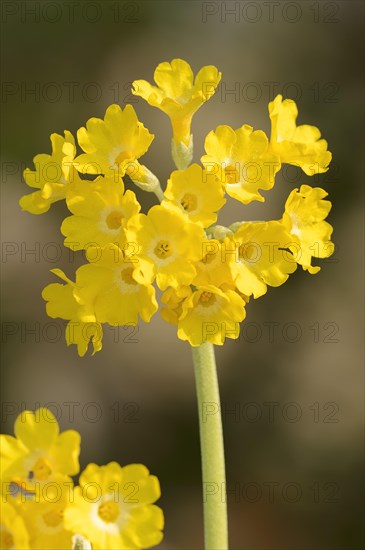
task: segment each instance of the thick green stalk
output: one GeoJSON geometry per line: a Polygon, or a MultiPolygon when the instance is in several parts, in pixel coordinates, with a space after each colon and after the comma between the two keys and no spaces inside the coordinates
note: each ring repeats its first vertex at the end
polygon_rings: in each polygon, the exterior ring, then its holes
{"type": "Polygon", "coordinates": [[[204,523],[205,550],[228,550],[228,534],[226,496],[226,485],[224,451],[220,401],[215,359],[213,344],[205,343],[200,346],[192,348],[197,392],[201,448],[203,489],[204,523]]]}

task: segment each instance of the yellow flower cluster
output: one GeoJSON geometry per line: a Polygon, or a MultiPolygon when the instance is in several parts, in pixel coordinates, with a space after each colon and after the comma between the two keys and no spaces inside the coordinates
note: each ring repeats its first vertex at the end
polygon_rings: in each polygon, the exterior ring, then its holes
{"type": "Polygon", "coordinates": [[[122,467],[114,461],[102,467],[90,463],[80,475],[78,486],[74,486],[72,477],[79,473],[80,434],[72,429],[60,433],[56,418],[49,409],[41,408],[34,411],[23,411],[16,420],[14,430],[16,436],[0,435],[1,451],[1,538],[0,549],[5,550],[25,550],[29,549],[46,550],[71,550],[74,546],[75,536],[80,535],[90,542],[93,550],[124,550],[148,548],[159,543],[163,537],[162,531],[164,522],[162,510],[153,503],[160,498],[160,486],[157,478],[149,473],[148,469],[140,464],[133,464],[122,467]]]}
{"type": "Polygon", "coordinates": [[[291,191],[281,219],[272,221],[238,222],[226,227],[216,224],[219,210],[225,205],[227,195],[246,205],[253,201],[264,201],[261,190],[266,191],[274,187],[275,177],[284,162],[301,167],[307,176],[326,171],[332,157],[316,126],[296,125],[298,111],[294,102],[279,95],[269,105],[271,136],[246,124],[235,130],[228,126],[219,126],[207,135],[201,163],[191,164],[193,150],[191,128],[193,114],[213,95],[222,75],[214,66],[203,67],[195,78],[188,63],[178,59],[158,65],[154,76],[157,87],[139,79],[133,83],[133,93],[169,115],[173,129],[172,155],[178,169],[172,172],[163,192],[157,177],[138,160],[148,149],[154,137],[138,119],[133,106],[127,105],[123,110],[116,104],[107,108],[104,119],[92,118],[76,134],[83,153],[77,156],[73,136],[67,131],[64,137],[52,134],[52,154],[35,156],[36,171],[25,170],[26,183],[39,189],[19,201],[22,207],[32,213],[44,213],[53,202],[64,198],[71,215],[62,222],[61,230],[65,238],[64,245],[75,250],[84,250],[88,263],[77,270],[74,282],[58,269],[51,270],[63,281],[47,286],[43,292],[49,317],[67,319],[66,341],[77,345],[79,354],[84,356],[91,341],[95,352],[102,348],[102,325],[106,323],[113,326],[136,325],[140,319],[148,323],[158,308],[154,283],[163,291],[161,317],[177,326],[178,337],[194,346],[207,342],[220,345],[228,338],[238,338],[248,299],[261,297],[269,287],[282,285],[299,265],[313,274],[321,268],[312,265],[312,258],[326,258],[333,253],[332,228],[325,220],[331,207],[324,190],[304,185],[291,191]],[[143,215],[135,193],[124,186],[124,177],[129,177],[138,187],[155,193],[161,202],[143,215]]]}

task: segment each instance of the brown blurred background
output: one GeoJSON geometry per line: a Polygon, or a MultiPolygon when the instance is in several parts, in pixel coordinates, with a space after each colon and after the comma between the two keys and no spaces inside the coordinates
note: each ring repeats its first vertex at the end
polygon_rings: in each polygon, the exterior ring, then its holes
{"type": "MultiPolygon", "coordinates": [[[[151,80],[157,63],[180,57],[190,62],[195,73],[202,65],[214,64],[224,73],[216,95],[196,115],[193,122],[196,162],[203,152],[203,137],[220,123],[240,127],[244,122],[269,132],[267,103],[279,92],[298,101],[299,122],[317,125],[328,142],[334,159],[330,172],[312,179],[286,166],[264,203],[245,206],[231,200],[222,212],[221,224],[241,220],[279,218],[289,191],[303,183],[325,187],[334,205],[329,219],[334,226],[335,254],[315,277],[298,270],[285,285],[250,303],[240,342],[229,341],[217,350],[226,446],[231,548],[253,550],[353,550],[363,548],[361,524],[362,511],[363,313],[363,198],[362,175],[363,3],[359,1],[311,2],[89,1],[2,2],[3,52],[2,119],[2,291],[2,432],[11,433],[18,410],[48,404],[59,416],[62,429],[74,428],[82,432],[82,467],[89,462],[144,462],[161,481],[167,533],[160,549],[179,550],[203,548],[199,445],[196,401],[190,349],[157,314],[149,325],[141,324],[134,334],[123,328],[116,334],[106,328],[102,353],[79,359],[75,348],[66,348],[62,326],[47,318],[41,292],[44,286],[55,280],[48,270],[60,266],[72,279],[80,258],[63,248],[59,225],[67,213],[65,204],[55,204],[46,215],[34,216],[20,211],[17,199],[28,191],[20,174],[38,152],[50,152],[49,136],[52,132],[75,131],[93,116],[102,117],[108,104],[133,102],[140,118],[156,137],[143,162],[165,182],[173,166],[170,155],[171,128],[167,116],[129,94],[130,82],[139,78],[151,80]]],[[[145,210],[155,199],[137,191],[145,210]]]]}

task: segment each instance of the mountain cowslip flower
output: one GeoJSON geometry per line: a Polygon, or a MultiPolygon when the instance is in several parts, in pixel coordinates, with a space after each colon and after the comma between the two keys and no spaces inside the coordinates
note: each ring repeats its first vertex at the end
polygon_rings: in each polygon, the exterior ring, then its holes
{"type": "Polygon", "coordinates": [[[327,192],[320,188],[313,188],[307,185],[301,185],[300,190],[294,189],[290,194],[285,205],[285,211],[282,219],[285,227],[291,235],[293,241],[289,247],[292,252],[296,262],[311,274],[319,273],[320,267],[311,265],[311,258],[328,258],[334,253],[334,245],[331,241],[331,237],[333,229],[329,223],[324,221],[328,214],[331,208],[331,203],[327,200],[322,200],[327,196],[327,192]]]}
{"type": "Polygon", "coordinates": [[[1,461],[5,462],[5,466],[2,470],[3,481],[8,482],[14,481],[18,484],[31,490],[36,489],[59,478],[59,475],[66,476],[76,475],[79,471],[80,434],[74,430],[67,430],[60,433],[57,420],[50,410],[40,407],[35,413],[31,411],[23,411],[16,419],[14,429],[16,438],[5,434],[0,436],[1,448],[1,461]]]}
{"type": "Polygon", "coordinates": [[[154,137],[139,120],[133,106],[127,104],[123,111],[119,106],[114,104],[107,108],[104,119],[92,118],[88,120],[85,127],[80,128],[77,133],[78,143],[85,153],[78,156],[75,160],[75,165],[81,173],[88,174],[111,176],[117,178],[122,177],[127,173],[133,179],[147,182],[153,178],[148,169],[139,163],[138,159],[146,153],[154,137]]]}
{"type": "Polygon", "coordinates": [[[266,134],[259,130],[254,131],[250,125],[244,125],[236,130],[228,126],[219,126],[208,134],[205,141],[205,148],[206,154],[200,159],[208,171],[216,175],[222,181],[227,194],[245,204],[252,202],[254,200],[265,201],[258,189],[268,190],[273,187],[276,174],[281,167],[279,156],[269,150],[269,143],[266,134]]]}
{"type": "Polygon", "coordinates": [[[34,214],[40,214],[48,211],[51,205],[55,202],[65,199],[67,192],[74,184],[81,180],[73,166],[73,162],[76,151],[75,142],[74,138],[70,132],[65,129],[64,136],[54,133],[50,136],[52,147],[52,151],[51,155],[45,154],[39,154],[34,157],[33,161],[35,166],[35,170],[25,169],[23,174],[25,181],[30,187],[39,189],[39,190],[24,196],[20,199],[19,203],[22,209],[34,214]]]}
{"type": "Polygon", "coordinates": [[[147,282],[141,285],[141,278],[139,283],[134,279],[135,266],[118,246],[112,245],[103,249],[88,249],[87,256],[93,262],[80,267],[77,272],[78,290],[75,291],[75,295],[80,302],[85,303],[93,302],[95,317],[98,322],[122,326],[134,326],[138,324],[139,315],[143,321],[148,322],[157,310],[158,306],[155,296],[155,288],[147,282]]]}
{"type": "Polygon", "coordinates": [[[204,232],[201,226],[190,221],[187,216],[176,209],[171,209],[165,206],[158,205],[151,208],[147,215],[139,214],[129,221],[127,231],[127,242],[136,244],[138,250],[136,257],[138,261],[138,269],[135,273],[136,280],[151,282],[156,278],[157,284],[161,290],[165,290],[168,286],[176,287],[182,285],[187,285],[191,283],[196,273],[193,263],[201,258],[202,250],[202,242],[204,238],[204,232]],[[138,273],[144,274],[142,279],[138,273]]]}
{"type": "Polygon", "coordinates": [[[170,287],[161,295],[161,303],[166,306],[161,308],[161,317],[167,322],[171,324],[177,325],[178,321],[182,314],[182,305],[185,299],[189,297],[193,293],[191,286],[180,286],[177,288],[170,287]]]}
{"type": "Polygon", "coordinates": [[[271,121],[271,127],[270,150],[279,156],[281,163],[286,163],[301,167],[304,172],[310,176],[327,171],[332,155],[327,149],[327,140],[321,139],[321,133],[317,127],[308,125],[303,125],[297,126],[296,121],[298,114],[298,110],[294,101],[289,99],[283,100],[282,95],[278,95],[273,101],[269,103],[269,113],[271,121]]]}
{"type": "Polygon", "coordinates": [[[232,263],[236,261],[237,252],[236,247],[230,238],[226,237],[221,241],[213,238],[205,240],[202,245],[202,257],[200,261],[194,264],[197,272],[192,284],[197,287],[204,285],[211,285],[219,287],[222,285],[227,285],[235,287],[232,270],[232,263]]]}
{"type": "Polygon", "coordinates": [[[231,263],[232,274],[239,291],[245,295],[258,298],[267,292],[267,286],[277,287],[284,283],[288,278],[297,268],[297,264],[292,254],[288,249],[288,245],[292,240],[290,235],[283,225],[278,221],[269,222],[252,222],[242,223],[234,234],[232,240],[236,248],[237,255],[235,261],[231,263]]]}
{"type": "Polygon", "coordinates": [[[99,177],[92,181],[81,181],[68,193],[66,203],[73,215],[64,219],[60,230],[66,238],[64,244],[75,250],[81,250],[93,244],[100,247],[104,247],[111,243],[125,244],[125,230],[128,219],[140,211],[140,205],[133,191],[127,190],[124,194],[124,185],[122,180],[109,177],[99,177]]]}
{"type": "Polygon", "coordinates": [[[6,501],[1,496],[0,503],[0,546],[1,550],[28,550],[32,547],[29,546],[29,536],[23,519],[16,508],[6,501]]]}
{"type": "Polygon", "coordinates": [[[221,78],[221,73],[213,66],[206,66],[200,69],[195,78],[189,64],[181,59],[174,59],[170,62],[163,62],[158,65],[154,73],[154,79],[157,85],[156,87],[144,80],[134,80],[132,93],[143,98],[151,105],[158,108],[167,114],[171,121],[173,132],[173,140],[172,153],[177,167],[183,169],[190,164],[192,157],[192,145],[191,124],[193,115],[215,92],[221,78]]]}
{"type": "Polygon", "coordinates": [[[89,302],[85,301],[77,300],[75,296],[77,285],[73,282],[59,269],[50,270],[67,284],[53,283],[48,285],[43,289],[42,296],[47,303],[46,308],[48,316],[52,318],[61,318],[69,321],[66,328],[66,339],[67,345],[76,344],[79,356],[84,356],[87,351],[90,341],[93,345],[93,354],[102,349],[102,339],[103,333],[102,326],[97,322],[93,306],[94,296],[89,297],[89,302]]]}
{"type": "Polygon", "coordinates": [[[126,550],[148,548],[159,543],[163,537],[162,531],[164,523],[162,510],[153,503],[160,498],[160,488],[158,480],[155,476],[151,475],[146,467],[140,464],[133,464],[122,467],[114,461],[104,466],[89,464],[85,470],[80,474],[79,486],[74,489],[73,501],[65,511],[65,525],[69,530],[82,535],[90,541],[94,550],[126,550]]]}
{"type": "Polygon", "coordinates": [[[68,505],[73,493],[73,483],[50,483],[44,492],[46,496],[40,502],[38,499],[30,500],[23,504],[20,511],[28,530],[30,542],[30,548],[40,550],[70,550],[72,547],[72,539],[73,533],[65,528],[64,523],[64,512],[68,505]]]}
{"type": "MultiPolygon", "coordinates": [[[[180,314],[175,318],[167,313],[164,314],[164,319],[177,325],[179,339],[188,340],[191,346],[198,346],[208,342],[217,345],[223,345],[226,338],[238,339],[241,323],[245,317],[245,303],[241,296],[233,290],[216,287],[212,285],[204,285],[190,292],[188,296],[179,303],[180,314]]],[[[165,295],[164,302],[168,310],[171,305],[172,310],[176,312],[176,302],[179,296],[173,294],[165,295]]]]}
{"type": "MultiPolygon", "coordinates": [[[[29,473],[27,484],[35,477],[38,491],[27,492],[25,483],[18,481],[7,484],[2,475],[1,498],[1,550],[70,550],[74,548],[109,550],[126,550],[147,548],[159,543],[163,537],[162,529],[164,524],[163,511],[153,503],[160,498],[159,480],[140,464],[132,464],[122,468],[116,462],[100,467],[90,463],[80,477],[80,484],[76,489],[71,478],[59,473],[62,469],[71,471],[69,465],[76,459],[73,441],[69,436],[72,430],[61,433],[56,442],[52,429],[46,429],[45,420],[58,428],[57,421],[49,409],[42,408],[33,412],[24,410],[15,421],[15,433],[19,432],[19,422],[27,423],[27,431],[14,442],[22,452],[28,439],[32,438],[37,451],[44,447],[43,440],[48,440],[47,462],[38,460],[36,468],[29,473]],[[62,446],[63,464],[56,458],[62,446]],[[14,495],[16,483],[20,494],[14,495]],[[48,475],[52,468],[52,476],[48,475]]],[[[21,476],[21,467],[18,453],[4,452],[4,445],[9,452],[12,436],[1,435],[2,471],[6,473],[15,470],[21,476]],[[2,463],[5,454],[6,466],[2,463]]],[[[74,475],[78,471],[78,467],[72,469],[74,475]]]]}
{"type": "Polygon", "coordinates": [[[168,202],[177,205],[181,210],[185,212],[191,221],[201,224],[203,227],[207,227],[214,223],[217,219],[217,213],[226,202],[223,196],[223,191],[222,184],[216,179],[214,175],[208,173],[196,164],[194,164],[185,170],[179,170],[172,172],[165,191],[164,195],[168,202]]]}

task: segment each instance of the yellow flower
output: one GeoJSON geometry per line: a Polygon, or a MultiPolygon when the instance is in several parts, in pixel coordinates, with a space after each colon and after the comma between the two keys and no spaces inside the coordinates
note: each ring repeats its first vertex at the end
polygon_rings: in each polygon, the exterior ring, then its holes
{"type": "Polygon", "coordinates": [[[203,242],[202,249],[202,259],[198,262],[194,264],[197,271],[197,274],[193,281],[193,285],[198,287],[207,284],[219,287],[222,285],[229,285],[234,288],[234,282],[232,274],[232,263],[234,263],[236,258],[236,246],[228,236],[221,241],[214,239],[207,239],[203,242]]]}
{"type": "Polygon", "coordinates": [[[80,302],[87,303],[93,301],[95,314],[98,322],[114,325],[138,325],[138,314],[145,322],[149,322],[151,318],[158,309],[158,305],[156,301],[154,287],[148,283],[140,284],[133,277],[135,266],[116,245],[111,245],[106,249],[88,249],[87,256],[92,263],[80,267],[77,272],[77,279],[78,289],[75,294],[80,302]]]}
{"type": "Polygon", "coordinates": [[[239,324],[245,317],[245,302],[237,292],[223,287],[219,288],[212,285],[204,285],[187,293],[186,297],[180,292],[168,289],[161,300],[168,306],[162,310],[162,315],[165,320],[178,326],[178,337],[182,340],[187,340],[193,346],[198,346],[205,342],[209,342],[216,345],[223,345],[226,338],[237,339],[241,328],[239,324]]]}
{"type": "Polygon", "coordinates": [[[285,205],[285,211],[283,217],[283,224],[290,233],[293,241],[290,247],[298,264],[302,265],[303,269],[309,271],[309,273],[314,274],[320,270],[319,266],[315,267],[311,266],[311,258],[326,258],[332,255],[334,249],[334,245],[331,241],[331,236],[333,229],[331,225],[324,220],[327,216],[332,206],[330,201],[322,199],[328,195],[327,192],[320,188],[313,188],[307,185],[301,185],[300,190],[294,189],[290,194],[285,205]]]}
{"type": "Polygon", "coordinates": [[[27,550],[30,548],[29,543],[29,538],[23,519],[15,508],[1,497],[0,508],[1,512],[0,517],[0,546],[1,550],[27,550]]]}
{"type": "Polygon", "coordinates": [[[287,280],[289,275],[295,271],[297,267],[296,260],[287,249],[289,244],[292,240],[290,235],[281,222],[275,221],[268,222],[252,222],[242,223],[232,238],[237,250],[236,261],[231,264],[232,273],[238,290],[245,295],[258,298],[267,292],[267,285],[275,287],[279,286],[287,280]]]}
{"type": "Polygon", "coordinates": [[[75,293],[77,289],[77,284],[68,279],[64,273],[58,269],[50,270],[63,280],[67,284],[53,283],[44,288],[42,295],[43,299],[47,301],[46,310],[49,317],[54,318],[61,318],[69,321],[66,330],[66,339],[67,345],[76,344],[79,356],[84,356],[88,349],[89,343],[92,342],[93,346],[93,355],[102,349],[102,339],[103,333],[102,328],[95,315],[93,307],[93,300],[95,296],[90,297],[88,302],[75,299],[75,293]]]}
{"type": "Polygon", "coordinates": [[[170,287],[164,292],[161,298],[161,302],[167,306],[161,309],[161,315],[163,319],[167,322],[171,324],[177,325],[180,318],[182,314],[182,305],[184,301],[187,297],[191,296],[192,290],[190,286],[181,286],[177,288],[170,287]]]}
{"type": "Polygon", "coordinates": [[[172,124],[174,141],[177,145],[180,141],[188,147],[190,143],[190,128],[193,115],[214,93],[222,74],[213,66],[206,66],[200,69],[194,80],[194,76],[191,67],[186,61],[179,59],[173,59],[171,63],[167,62],[160,63],[155,70],[154,77],[157,87],[144,80],[134,80],[132,93],[145,99],[149,104],[160,109],[168,115],[172,124]]]}
{"type": "Polygon", "coordinates": [[[200,225],[190,222],[186,216],[177,210],[158,205],[151,208],[147,215],[139,214],[130,220],[126,234],[128,243],[134,243],[138,250],[137,254],[138,268],[135,272],[135,279],[142,282],[153,282],[155,275],[157,284],[161,290],[165,290],[169,285],[174,287],[190,284],[196,274],[196,270],[192,262],[197,261],[202,257],[202,243],[204,236],[204,230],[200,225]]]}
{"type": "Polygon", "coordinates": [[[167,202],[177,206],[184,212],[185,212],[191,221],[198,223],[204,227],[208,227],[217,220],[217,212],[226,202],[223,196],[222,184],[216,179],[214,175],[208,173],[197,164],[193,164],[185,170],[179,170],[172,172],[164,194],[167,200],[163,202],[165,206],[167,202]]]}
{"type": "Polygon", "coordinates": [[[24,172],[24,179],[29,186],[40,190],[24,196],[20,199],[19,203],[22,209],[34,214],[40,214],[48,211],[52,203],[66,198],[66,193],[72,186],[72,185],[81,180],[73,166],[73,161],[76,150],[74,138],[69,131],[64,131],[65,137],[55,133],[51,135],[52,151],[52,155],[44,154],[36,155],[33,160],[36,169],[33,171],[27,168],[24,172]]]}
{"type": "Polygon", "coordinates": [[[70,550],[72,547],[72,532],[65,529],[64,522],[64,512],[68,504],[69,499],[73,497],[73,484],[70,480],[70,483],[55,483],[51,484],[47,487],[46,496],[41,502],[34,500],[27,501],[21,508],[21,515],[24,520],[28,530],[30,539],[30,547],[35,550],[70,550]]]}
{"type": "Polygon", "coordinates": [[[14,481],[19,485],[29,490],[38,490],[61,476],[73,476],[79,472],[79,465],[78,458],[80,450],[80,434],[72,429],[60,433],[58,423],[52,412],[45,408],[40,408],[35,411],[23,411],[16,419],[14,428],[15,436],[0,435],[1,449],[1,459],[5,464],[2,474],[5,481],[14,481]]]}
{"type": "Polygon", "coordinates": [[[112,462],[105,466],[99,466],[90,463],[80,476],[80,487],[74,488],[74,500],[65,511],[65,526],[69,529],[82,535],[89,540],[94,550],[126,550],[147,548],[158,544],[163,538],[162,530],[164,523],[162,510],[153,503],[160,498],[160,488],[158,480],[155,476],[151,475],[146,467],[140,464],[132,464],[122,468],[119,464],[112,462]]]}
{"type": "Polygon", "coordinates": [[[226,193],[246,205],[254,200],[265,201],[258,189],[268,190],[274,186],[276,172],[280,169],[280,160],[278,156],[269,150],[268,138],[263,131],[253,131],[252,126],[244,125],[236,130],[228,126],[219,126],[208,134],[205,141],[205,148],[206,154],[201,159],[207,170],[217,175],[224,185],[226,193]]]}
{"type": "Polygon", "coordinates": [[[298,115],[298,110],[294,101],[289,99],[283,100],[282,95],[278,95],[273,101],[269,103],[269,113],[271,121],[271,129],[270,150],[280,156],[281,163],[286,163],[301,167],[306,174],[310,176],[318,173],[322,173],[328,171],[328,166],[332,158],[332,154],[327,149],[327,141],[321,139],[321,133],[317,127],[308,125],[304,125],[296,126],[296,119],[298,115]]]}
{"type": "Polygon", "coordinates": [[[154,137],[138,119],[134,108],[130,105],[126,105],[124,111],[117,105],[113,104],[106,109],[104,120],[95,117],[88,120],[85,127],[80,128],[77,133],[79,145],[85,153],[78,156],[75,160],[75,164],[80,172],[89,174],[108,175],[116,177],[122,176],[126,173],[144,178],[147,169],[136,160],[146,153],[154,137]]]}
{"type": "Polygon", "coordinates": [[[97,177],[93,182],[87,181],[82,181],[67,194],[67,206],[74,216],[66,217],[61,226],[61,233],[66,236],[64,244],[75,250],[83,249],[92,243],[100,247],[104,247],[111,243],[125,244],[125,235],[124,230],[128,219],[140,211],[140,206],[134,193],[128,189],[124,195],[124,185],[121,179],[116,180],[110,177],[97,177]]]}

